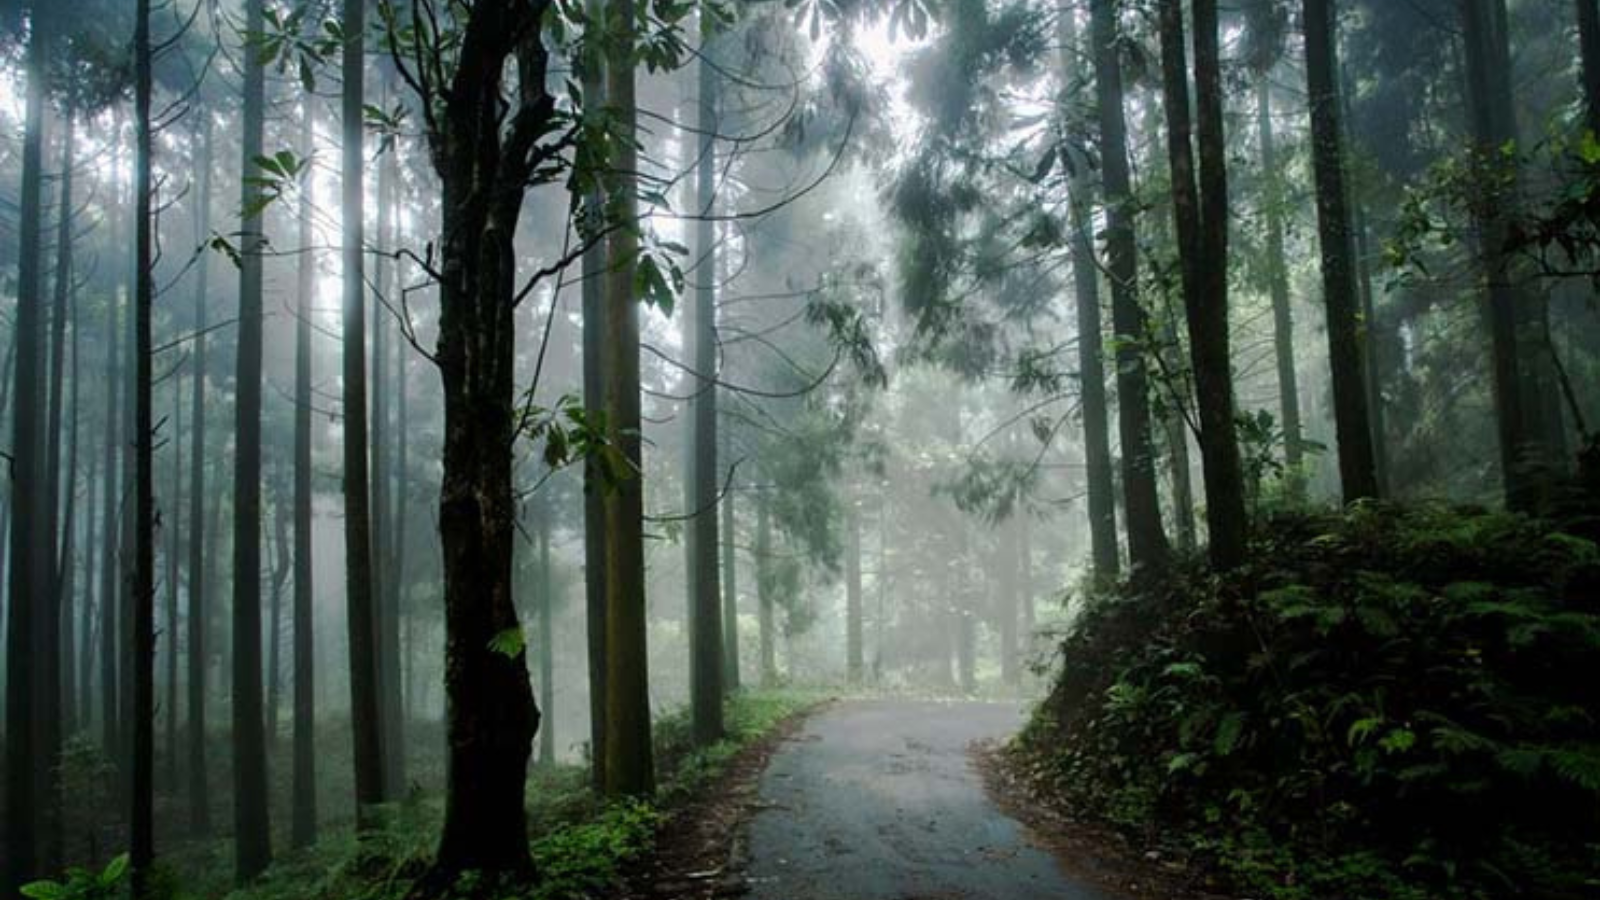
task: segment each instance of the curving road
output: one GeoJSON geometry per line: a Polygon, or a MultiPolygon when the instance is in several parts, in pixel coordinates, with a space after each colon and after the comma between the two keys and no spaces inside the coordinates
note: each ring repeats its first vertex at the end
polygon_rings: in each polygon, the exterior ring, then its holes
{"type": "Polygon", "coordinates": [[[750,823],[747,878],[755,900],[1112,900],[1107,894],[1068,879],[1047,852],[1034,846],[1024,828],[998,810],[985,794],[980,775],[971,765],[968,750],[973,742],[1005,738],[1023,723],[1022,709],[1013,704],[888,700],[839,702],[813,717],[774,756],[759,785],[760,809],[750,823]]]}

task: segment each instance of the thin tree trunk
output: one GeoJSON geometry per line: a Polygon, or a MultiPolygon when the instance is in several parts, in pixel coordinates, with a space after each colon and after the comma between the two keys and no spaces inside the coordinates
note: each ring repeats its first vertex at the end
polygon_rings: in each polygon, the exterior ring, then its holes
{"type": "Polygon", "coordinates": [[[133,754],[131,778],[130,859],[133,897],[137,900],[152,896],[150,876],[154,860],[153,808],[155,619],[154,614],[155,574],[154,435],[152,381],[152,319],[154,296],[153,270],[151,70],[150,0],[137,0],[134,44],[136,145],[134,182],[135,238],[135,338],[133,346],[135,379],[135,561],[132,594],[134,608],[132,642],[134,658],[133,705],[133,754]]]}
{"type": "MultiPolygon", "coordinates": [[[[208,349],[207,322],[209,253],[202,253],[197,261],[194,306],[193,377],[190,437],[190,478],[188,556],[189,587],[187,632],[188,794],[189,829],[192,835],[209,835],[210,825],[206,747],[206,699],[209,589],[208,568],[206,553],[206,379],[208,375],[208,349]]],[[[197,243],[209,235],[213,169],[212,117],[208,111],[199,115],[203,153],[199,176],[197,243]]]]}
{"type": "MultiPolygon", "coordinates": [[[[262,276],[264,239],[260,203],[261,190],[258,180],[246,176],[241,183],[241,248],[235,409],[232,648],[232,718],[234,761],[234,833],[236,878],[241,884],[252,880],[266,868],[271,858],[261,662],[261,458],[263,322],[262,276]]],[[[257,160],[263,151],[264,73],[259,53],[245,52],[242,119],[242,171],[248,176],[260,176],[257,160]]],[[[263,32],[263,0],[246,0],[244,35],[263,32]]]]}
{"type": "Polygon", "coordinates": [[[1243,492],[1243,475],[1236,437],[1228,329],[1227,284],[1228,206],[1216,0],[1197,0],[1194,4],[1194,35],[1196,118],[1191,124],[1182,3],[1178,0],[1162,0],[1159,10],[1165,107],[1167,116],[1173,196],[1201,444],[1210,558],[1216,569],[1232,569],[1244,560],[1248,529],[1243,492]],[[1200,167],[1194,166],[1197,147],[1200,167]]]}
{"type": "MultiPolygon", "coordinates": [[[[590,698],[590,755],[593,786],[598,789],[605,787],[606,621],[604,486],[598,461],[591,457],[584,460],[584,572],[588,679],[590,698]]],[[[589,418],[597,422],[604,409],[605,342],[602,335],[605,311],[604,283],[609,247],[603,236],[586,249],[581,258],[583,331],[582,370],[584,405],[589,418]]],[[[583,93],[593,111],[605,108],[605,82],[599,42],[594,42],[589,56],[581,60],[583,93]]],[[[598,189],[582,199],[588,218],[598,220],[603,214],[604,198],[598,189]]],[[[585,10],[590,22],[600,22],[604,17],[603,0],[585,0],[585,10]]]]}
{"type": "MultiPolygon", "coordinates": [[[[1083,425],[1087,499],[1092,560],[1096,577],[1113,580],[1120,571],[1120,553],[1116,529],[1115,494],[1113,464],[1110,446],[1098,260],[1095,256],[1092,219],[1093,209],[1092,189],[1086,165],[1074,165],[1070,186],[1071,248],[1079,359],[1080,394],[1083,425]]],[[[1066,84],[1077,77],[1076,55],[1080,50],[1074,11],[1064,10],[1059,13],[1061,80],[1066,84]]]]}
{"type": "MultiPolygon", "coordinates": [[[[62,736],[70,726],[62,706],[66,662],[62,624],[70,602],[65,593],[70,534],[63,528],[62,505],[63,422],[65,414],[66,335],[71,297],[72,178],[74,133],[73,116],[69,108],[61,118],[61,175],[57,217],[57,237],[53,308],[51,313],[47,421],[45,429],[45,504],[49,590],[38,622],[41,628],[40,657],[40,747],[50,762],[51,777],[42,785],[41,863],[48,872],[59,868],[62,858],[59,763],[62,736]]],[[[68,478],[67,491],[77,489],[68,478]]]]}
{"type": "Polygon", "coordinates": [[[1283,178],[1279,166],[1271,102],[1271,85],[1266,73],[1262,73],[1257,82],[1257,120],[1261,171],[1265,182],[1263,209],[1266,228],[1267,273],[1273,313],[1275,356],[1278,380],[1280,416],[1284,439],[1284,457],[1288,492],[1293,499],[1303,499],[1305,484],[1303,437],[1295,357],[1293,317],[1285,252],[1283,178]]]}
{"type": "Polygon", "coordinates": [[[550,550],[551,510],[548,498],[539,498],[537,526],[539,578],[537,588],[539,660],[540,666],[540,707],[544,722],[539,734],[539,762],[547,767],[556,763],[555,733],[553,728],[555,688],[553,617],[554,600],[550,550]]]}
{"type": "MultiPolygon", "coordinates": [[[[399,606],[398,583],[391,577],[390,538],[394,521],[390,489],[389,426],[390,422],[388,372],[390,326],[377,294],[373,299],[372,418],[371,437],[375,608],[378,626],[377,651],[384,796],[388,800],[399,800],[404,792],[404,728],[400,685],[399,606]]],[[[385,250],[394,246],[395,152],[383,153],[378,166],[378,241],[385,250]]],[[[383,299],[393,295],[392,266],[385,265],[382,254],[374,260],[374,281],[383,299]]],[[[387,77],[381,102],[387,103],[387,77]]]]}
{"type": "MultiPolygon", "coordinates": [[[[293,763],[291,797],[291,846],[302,848],[316,843],[317,815],[315,772],[315,713],[313,592],[311,414],[311,319],[316,283],[315,254],[307,251],[298,260],[295,332],[295,391],[293,472],[293,670],[293,763]]],[[[305,249],[315,242],[313,182],[309,179],[302,188],[298,213],[299,243],[305,249]]],[[[311,158],[315,149],[315,118],[313,101],[308,97],[302,101],[300,151],[302,158],[311,158]]]]}
{"type": "Polygon", "coordinates": [[[117,672],[118,641],[117,614],[118,602],[121,490],[118,454],[124,435],[125,423],[121,421],[120,385],[123,375],[121,360],[121,312],[118,295],[114,293],[108,298],[106,331],[107,357],[106,384],[106,416],[107,427],[104,457],[105,467],[103,487],[100,618],[100,700],[102,708],[101,750],[115,759],[121,730],[117,672]]]}
{"type": "Polygon", "coordinates": [[[760,684],[764,688],[775,687],[778,679],[775,650],[774,599],[772,595],[771,550],[771,533],[767,497],[760,493],[756,498],[757,518],[757,530],[755,547],[759,636],[760,684]]]}
{"type": "Polygon", "coordinates": [[[861,535],[859,514],[852,499],[846,511],[845,581],[846,591],[846,666],[848,683],[857,687],[862,683],[864,666],[863,653],[863,610],[861,556],[861,535]]]}
{"type": "Polygon", "coordinates": [[[63,115],[62,168],[59,201],[52,338],[54,364],[51,387],[52,395],[48,434],[53,444],[49,453],[49,504],[63,504],[65,508],[59,519],[60,547],[54,558],[55,594],[59,610],[59,685],[61,735],[75,733],[79,728],[76,681],[76,655],[73,640],[74,606],[72,566],[76,502],[77,442],[80,391],[78,315],[74,285],[72,224],[75,130],[73,110],[69,107],[63,115]],[[65,493],[61,489],[61,461],[60,436],[63,416],[61,382],[65,374],[65,334],[69,318],[71,322],[71,422],[64,427],[70,429],[65,493]]]}
{"type": "Polygon", "coordinates": [[[741,679],[739,653],[738,611],[735,502],[736,492],[730,486],[721,503],[721,550],[723,609],[723,661],[724,669],[723,686],[726,693],[733,693],[739,691],[741,679]]]}
{"type": "Polygon", "coordinates": [[[1306,39],[1308,100],[1312,122],[1312,151],[1317,190],[1318,217],[1339,465],[1345,503],[1379,495],[1366,391],[1366,374],[1358,322],[1360,300],[1351,257],[1352,249],[1345,183],[1333,12],[1329,0],[1305,0],[1303,15],[1306,39]]]}
{"type": "MultiPolygon", "coordinates": [[[[178,695],[179,649],[177,637],[180,633],[179,616],[179,549],[180,545],[182,481],[182,454],[174,449],[171,468],[171,499],[168,516],[161,524],[165,534],[165,600],[164,619],[165,698],[164,705],[165,751],[162,790],[176,794],[179,783],[178,695]]],[[[181,378],[173,377],[173,393],[172,440],[175,446],[183,428],[181,378]]]]}
{"type": "MultiPolygon", "coordinates": [[[[1523,298],[1513,279],[1508,220],[1515,203],[1515,187],[1501,186],[1496,196],[1485,199],[1479,221],[1486,291],[1494,396],[1501,469],[1507,506],[1517,511],[1535,511],[1541,503],[1542,486],[1537,471],[1540,452],[1534,405],[1525,402],[1530,362],[1522,346],[1523,298]]],[[[1461,0],[1468,112],[1477,154],[1487,165],[1494,165],[1501,148],[1516,138],[1509,100],[1509,72],[1498,69],[1496,46],[1504,37],[1497,35],[1498,0],[1461,0]]]]}
{"type": "Polygon", "coordinates": [[[1106,206],[1107,269],[1112,291],[1113,325],[1119,344],[1116,354],[1119,432],[1121,443],[1124,502],[1130,562],[1135,569],[1153,570],[1163,568],[1170,552],[1162,526],[1151,438],[1147,367],[1141,347],[1149,340],[1147,316],[1139,301],[1133,200],[1130,182],[1123,84],[1119,58],[1118,0],[1091,0],[1091,26],[1102,157],[1103,200],[1106,206]]]}
{"type": "Polygon", "coordinates": [[[606,555],[606,733],[605,792],[609,795],[645,795],[654,791],[654,769],[649,709],[643,540],[643,474],[640,437],[639,302],[633,291],[638,258],[638,236],[634,228],[638,218],[633,0],[610,0],[607,22],[614,23],[607,70],[607,101],[617,129],[616,174],[610,204],[622,226],[610,238],[603,335],[606,345],[604,392],[605,420],[630,474],[605,495],[606,555]]]}
{"type": "Polygon", "coordinates": [[[266,684],[267,697],[265,727],[269,752],[276,753],[278,733],[277,728],[281,701],[282,669],[283,595],[292,567],[291,552],[287,524],[292,516],[280,486],[275,492],[272,512],[274,532],[274,558],[271,576],[271,602],[269,615],[266,684]]]}
{"type": "Polygon", "coordinates": [[[717,253],[712,216],[715,203],[717,108],[717,76],[710,61],[716,39],[706,28],[698,70],[698,118],[699,140],[695,208],[700,216],[694,227],[696,254],[694,293],[686,324],[688,338],[686,350],[694,375],[688,379],[690,435],[685,483],[686,514],[691,516],[685,531],[686,573],[688,600],[692,731],[696,745],[709,746],[723,737],[723,631],[719,585],[717,495],[718,465],[716,362],[716,305],[717,253]]]}
{"type": "Polygon", "coordinates": [[[364,262],[364,169],[363,144],[365,0],[343,0],[344,29],[342,114],[343,306],[342,355],[344,429],[343,457],[344,527],[349,655],[357,824],[361,830],[373,827],[371,807],[384,799],[379,676],[377,654],[377,615],[373,573],[367,403],[364,262]]]}
{"type": "Polygon", "coordinates": [[[44,422],[40,406],[41,293],[40,258],[42,199],[42,123],[47,74],[47,38],[44,26],[48,19],[35,5],[25,64],[26,89],[19,232],[17,299],[14,324],[18,339],[13,378],[15,402],[12,412],[11,511],[7,638],[6,769],[6,862],[0,893],[9,896],[39,873],[39,813],[36,787],[48,774],[49,752],[37,744],[34,719],[38,675],[33,644],[37,637],[36,598],[42,597],[46,586],[48,553],[42,547],[42,466],[40,442],[27,438],[41,434],[44,422]]]}

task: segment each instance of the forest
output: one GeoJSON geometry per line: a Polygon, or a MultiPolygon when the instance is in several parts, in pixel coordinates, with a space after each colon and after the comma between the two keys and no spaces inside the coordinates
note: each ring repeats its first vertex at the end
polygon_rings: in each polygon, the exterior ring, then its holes
{"type": "Polygon", "coordinates": [[[0,0],[0,899],[108,898],[974,900],[1580,900],[1600,890],[1600,0],[0,0]]]}

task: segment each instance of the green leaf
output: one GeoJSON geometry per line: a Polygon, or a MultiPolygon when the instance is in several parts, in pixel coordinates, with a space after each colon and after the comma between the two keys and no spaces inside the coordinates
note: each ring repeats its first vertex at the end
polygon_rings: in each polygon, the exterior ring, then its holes
{"type": "Polygon", "coordinates": [[[525,646],[525,635],[520,627],[510,627],[499,632],[488,642],[488,649],[507,658],[514,659],[523,653],[525,646]]]}
{"type": "Polygon", "coordinates": [[[1242,732],[1245,718],[1243,713],[1235,711],[1227,714],[1219,723],[1213,745],[1213,751],[1218,756],[1228,756],[1236,747],[1242,732]]]}
{"type": "Polygon", "coordinates": [[[107,865],[99,877],[102,885],[110,886],[118,883],[129,868],[130,858],[128,853],[123,853],[113,858],[107,865]]]}
{"type": "Polygon", "coordinates": [[[23,885],[19,890],[21,896],[35,900],[60,900],[66,896],[65,886],[56,882],[48,880],[40,880],[23,885]]]}

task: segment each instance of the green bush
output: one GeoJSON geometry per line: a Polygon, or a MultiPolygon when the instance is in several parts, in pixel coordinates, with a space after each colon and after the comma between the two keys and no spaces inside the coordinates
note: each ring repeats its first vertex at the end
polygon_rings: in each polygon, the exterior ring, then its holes
{"type": "Polygon", "coordinates": [[[1522,517],[1439,508],[1407,509],[1363,504],[1341,515],[1281,515],[1269,523],[1247,568],[1219,579],[1197,562],[1184,562],[1161,581],[1124,586],[1092,596],[1063,645],[1060,679],[1019,740],[1016,750],[1039,778],[1076,809],[1185,851],[1235,888],[1281,898],[1577,897],[1600,891],[1600,553],[1594,542],[1522,517]]]}

